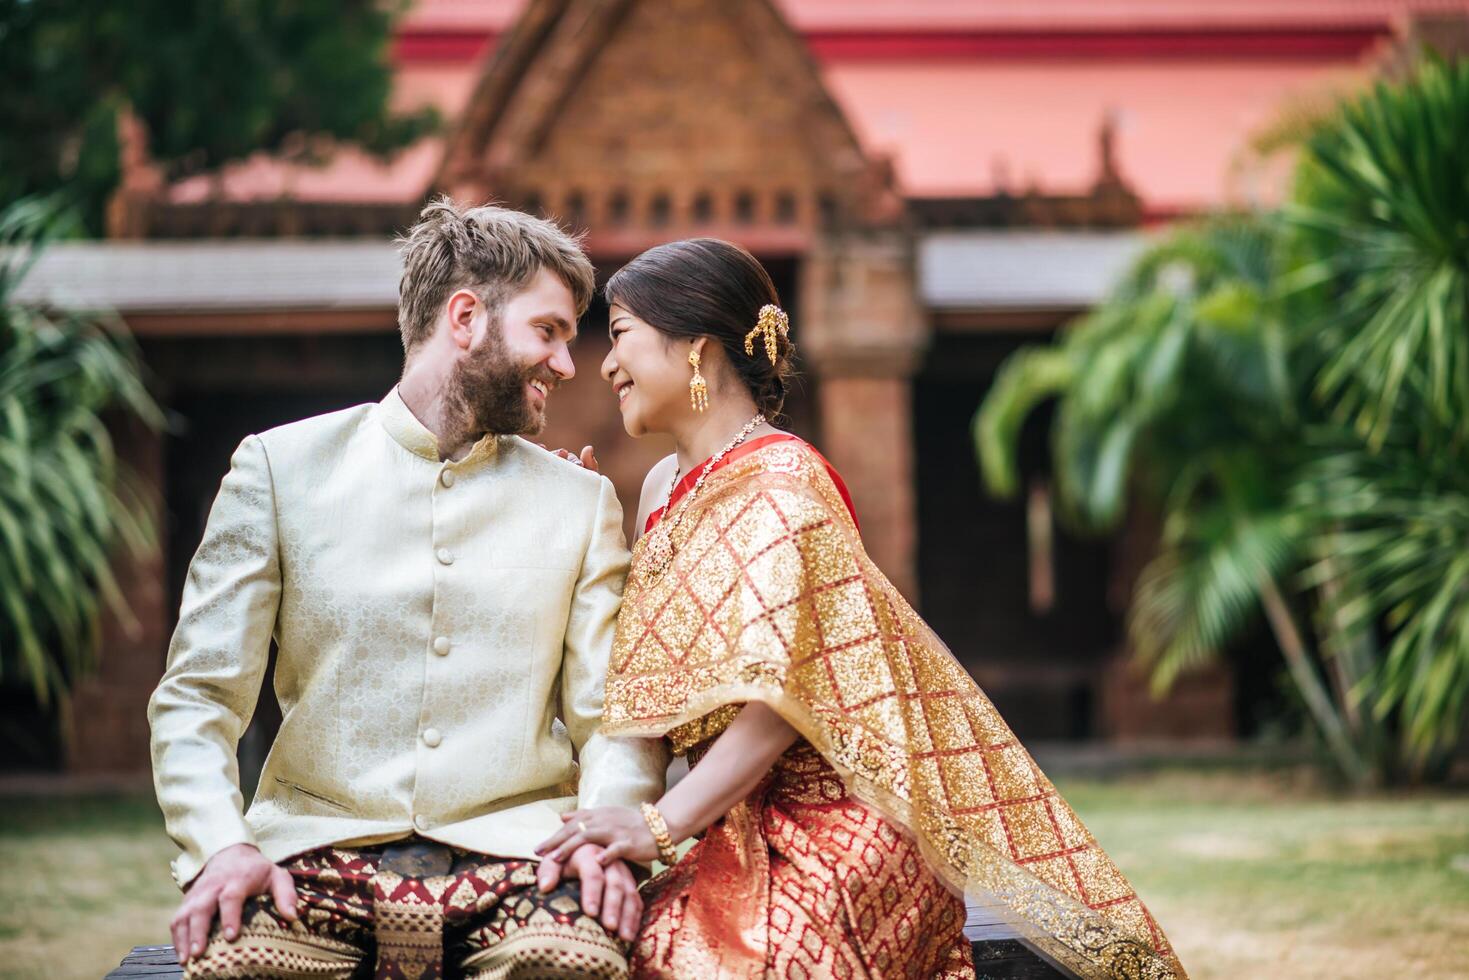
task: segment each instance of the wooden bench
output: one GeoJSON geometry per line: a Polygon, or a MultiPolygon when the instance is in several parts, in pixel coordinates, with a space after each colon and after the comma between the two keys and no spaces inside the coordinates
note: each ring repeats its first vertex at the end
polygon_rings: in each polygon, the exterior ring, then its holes
{"type": "MultiPolygon", "coordinates": [[[[970,905],[964,933],[972,942],[977,980],[1063,980],[1070,975],[1057,970],[1016,939],[1012,929],[985,907],[970,905]]],[[[135,947],[106,978],[181,978],[183,970],[178,964],[172,945],[135,947]]]]}
{"type": "Polygon", "coordinates": [[[1021,942],[1014,930],[993,908],[976,903],[971,899],[966,902],[965,937],[971,941],[977,980],[1067,980],[1072,974],[1060,971],[1021,942]]]}
{"type": "Polygon", "coordinates": [[[114,978],[164,977],[180,977],[184,973],[178,962],[172,945],[134,947],[118,967],[106,975],[107,980],[114,978]]]}

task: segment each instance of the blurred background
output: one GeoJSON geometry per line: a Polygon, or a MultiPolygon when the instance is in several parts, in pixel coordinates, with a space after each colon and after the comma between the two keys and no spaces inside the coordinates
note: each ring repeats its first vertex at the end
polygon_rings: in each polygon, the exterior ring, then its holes
{"type": "MultiPolygon", "coordinates": [[[[823,450],[850,483],[869,551],[970,670],[1153,906],[1195,977],[1469,976],[1469,750],[1469,0],[461,0],[196,3],[0,0],[0,803],[0,860],[21,870],[21,899],[0,914],[0,976],[100,976],[133,945],[163,941],[172,904],[168,844],[149,794],[146,701],[161,674],[186,570],[232,450],[246,433],[383,396],[400,372],[394,238],[435,193],[542,212],[581,232],[602,279],[651,244],[708,234],[743,243],[769,267],[791,317],[802,375],[785,424],[823,450]]],[[[646,468],[669,447],[628,438],[597,369],[608,347],[600,301],[582,322],[577,379],[554,396],[548,445],[593,445],[631,516],[646,468]]],[[[240,752],[247,795],[280,717],[267,688],[240,752]]]]}

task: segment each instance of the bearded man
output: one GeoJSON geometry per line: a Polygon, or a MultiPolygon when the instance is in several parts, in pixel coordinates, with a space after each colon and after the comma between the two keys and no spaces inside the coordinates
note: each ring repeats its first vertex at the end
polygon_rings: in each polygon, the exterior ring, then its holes
{"type": "Polygon", "coordinates": [[[594,288],[593,268],[575,241],[550,222],[498,207],[463,208],[445,199],[430,204],[404,239],[399,318],[406,358],[400,383],[382,400],[250,435],[234,454],[190,569],[165,674],[150,704],[155,785],[170,835],[183,850],[172,869],[186,895],[172,923],[174,946],[191,977],[438,977],[447,972],[475,977],[622,977],[641,911],[632,869],[588,844],[560,864],[536,859],[534,846],[561,826],[560,814],[578,808],[652,801],[662,792],[667,759],[656,742],[598,735],[604,679],[628,559],[618,501],[610,481],[523,439],[542,430],[548,397],[575,373],[568,347],[594,288]],[[248,812],[244,812],[235,754],[264,680],[272,638],[278,647],[273,683],[284,716],[248,812]]]}

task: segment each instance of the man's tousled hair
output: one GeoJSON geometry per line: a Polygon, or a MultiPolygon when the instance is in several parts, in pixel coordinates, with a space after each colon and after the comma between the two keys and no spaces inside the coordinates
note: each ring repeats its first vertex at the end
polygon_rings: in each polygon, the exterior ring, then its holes
{"type": "Polygon", "coordinates": [[[595,270],[576,239],[552,222],[514,210],[493,205],[463,207],[445,195],[427,204],[415,225],[396,240],[404,260],[399,286],[398,321],[406,353],[430,336],[445,302],[457,289],[472,289],[494,311],[516,290],[525,287],[542,268],[555,274],[572,292],[578,318],[585,312],[595,289],[595,270]]]}

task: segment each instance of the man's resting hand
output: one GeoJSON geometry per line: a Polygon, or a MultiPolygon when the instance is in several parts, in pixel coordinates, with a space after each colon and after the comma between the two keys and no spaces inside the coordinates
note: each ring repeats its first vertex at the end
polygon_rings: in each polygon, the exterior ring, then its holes
{"type": "Polygon", "coordinates": [[[269,861],[254,845],[237,843],[214,854],[188,888],[184,899],[171,921],[172,938],[180,964],[202,953],[208,941],[211,924],[217,912],[224,937],[232,942],[239,934],[244,900],[269,891],[280,914],[291,921],[297,917],[297,898],[294,883],[289,871],[269,861]]]}
{"type": "Polygon", "coordinates": [[[615,859],[604,867],[602,863],[603,847],[585,842],[562,863],[548,857],[541,860],[538,870],[538,885],[543,892],[549,892],[563,876],[581,879],[581,902],[583,910],[590,917],[599,918],[603,927],[630,943],[636,938],[643,910],[643,903],[637,887],[637,880],[625,862],[615,859]]]}

